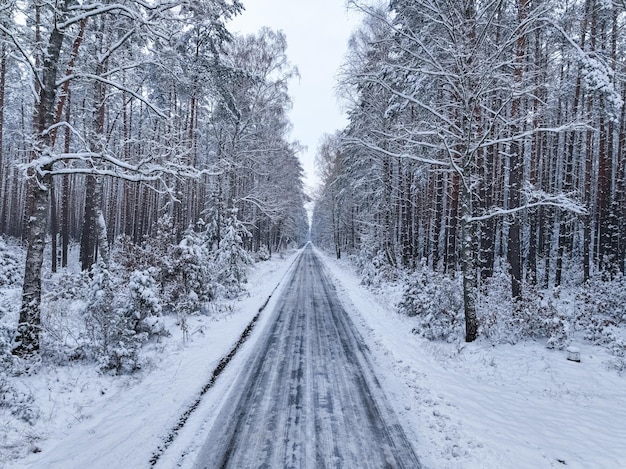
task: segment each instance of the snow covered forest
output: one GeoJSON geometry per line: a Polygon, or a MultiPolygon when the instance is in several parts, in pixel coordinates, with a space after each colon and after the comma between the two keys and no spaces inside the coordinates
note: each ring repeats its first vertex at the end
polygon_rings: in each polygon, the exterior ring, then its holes
{"type": "Polygon", "coordinates": [[[577,330],[584,330],[588,339],[609,345],[623,360],[626,344],[618,326],[624,323],[626,248],[626,44],[624,32],[626,5],[623,1],[467,1],[393,0],[379,9],[353,1],[365,14],[365,21],[353,36],[339,87],[348,104],[349,125],[321,143],[318,158],[323,186],[313,215],[312,240],[318,245],[353,257],[368,284],[404,278],[407,283],[400,311],[416,318],[416,332],[433,339],[450,339],[463,329],[468,342],[482,335],[498,343],[532,337],[548,339],[549,347],[566,348],[577,330]]]}
{"type": "Polygon", "coordinates": [[[176,329],[185,341],[193,331],[189,316],[220,317],[233,313],[230,301],[245,292],[248,273],[254,261],[267,261],[274,252],[301,245],[309,235],[298,143],[290,140],[288,81],[298,73],[286,58],[286,36],[266,28],[251,36],[232,36],[226,23],[243,9],[238,0],[122,2],[2,0],[0,8],[0,410],[11,424],[2,428],[3,452],[24,434],[20,423],[33,426],[38,421],[40,400],[25,377],[39,375],[43,368],[83,362],[108,375],[123,375],[139,371],[149,362],[142,349],[157,346],[176,329]]]}
{"type": "MultiPolygon", "coordinates": [[[[23,295],[14,353],[25,356],[38,352],[40,341],[42,263],[45,255],[53,273],[66,267],[73,242],[80,245],[80,264],[92,283],[88,310],[106,305],[116,310],[110,292],[126,284],[129,298],[142,309],[135,319],[134,305],[124,315],[134,332],[153,332],[143,321],[168,305],[183,304],[191,313],[213,297],[235,295],[242,284],[249,251],[267,258],[271,252],[304,241],[308,231],[297,144],[289,141],[287,82],[296,72],[285,57],[286,41],[282,34],[265,29],[255,36],[233,38],[224,23],[243,8],[238,1],[68,2],[4,1],[0,10],[0,145],[0,234],[27,241],[23,295]],[[157,300],[149,292],[158,289],[162,294],[157,300]]],[[[113,324],[100,324],[102,330],[94,331],[106,344],[113,324]]]]}
{"type": "Polygon", "coordinates": [[[288,56],[286,34],[266,27],[248,36],[232,34],[228,23],[245,10],[241,0],[0,0],[0,423],[0,461],[30,467],[109,467],[123,460],[134,468],[163,456],[162,467],[185,467],[206,421],[191,423],[188,435],[173,441],[205,394],[208,367],[213,384],[257,322],[267,324],[271,315],[261,315],[299,257],[296,249],[310,241],[335,259],[306,247],[332,281],[384,387],[421,461],[430,467],[536,467],[577,462],[583,467],[617,467],[626,460],[623,438],[626,353],[626,0],[431,0],[347,1],[364,19],[350,41],[336,91],[349,116],[346,127],[322,138],[316,157],[320,183],[312,198],[303,184],[302,145],[291,137],[289,84],[300,75],[288,56]],[[562,359],[567,349],[582,356],[586,368],[562,359]]]}

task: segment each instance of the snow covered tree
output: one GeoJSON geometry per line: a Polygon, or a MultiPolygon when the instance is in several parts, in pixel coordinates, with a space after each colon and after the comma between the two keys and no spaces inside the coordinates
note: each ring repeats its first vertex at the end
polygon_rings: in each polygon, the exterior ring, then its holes
{"type": "Polygon", "coordinates": [[[141,367],[139,355],[141,346],[152,337],[165,334],[165,327],[160,317],[162,310],[159,294],[159,287],[155,279],[156,269],[136,270],[130,273],[129,280],[117,264],[112,269],[100,259],[90,274],[92,274],[84,317],[86,334],[85,340],[81,345],[86,356],[93,358],[98,362],[103,370],[113,370],[118,373],[132,372],[141,367]]]}
{"type": "Polygon", "coordinates": [[[215,204],[221,212],[217,218],[225,220],[228,215],[223,211],[238,208],[238,219],[251,229],[253,235],[245,241],[256,251],[264,244],[271,250],[283,248],[291,242],[301,244],[308,225],[304,208],[305,197],[302,184],[302,169],[297,157],[300,145],[287,139],[291,127],[286,115],[291,106],[287,86],[290,79],[297,75],[297,71],[289,62],[286,55],[286,38],[283,33],[264,28],[257,34],[237,38],[227,47],[226,68],[218,84],[221,96],[213,116],[211,134],[216,146],[216,167],[223,172],[216,177],[215,204]]]}
{"type": "Polygon", "coordinates": [[[233,209],[229,218],[221,241],[218,249],[215,253],[215,266],[217,274],[217,280],[223,290],[224,294],[227,298],[234,298],[244,289],[244,285],[247,281],[247,271],[249,267],[253,262],[249,254],[244,248],[244,243],[243,238],[251,235],[237,218],[237,210],[233,209]]]}
{"type": "Polygon", "coordinates": [[[170,279],[175,289],[170,299],[173,303],[172,308],[184,310],[188,314],[200,312],[203,304],[213,300],[216,294],[216,287],[210,253],[203,234],[204,223],[197,223],[196,228],[191,226],[186,230],[182,239],[174,251],[174,276],[170,279]]]}
{"type": "MultiPolygon", "coordinates": [[[[344,78],[345,93],[350,99],[350,124],[344,131],[340,174],[334,181],[341,181],[341,190],[357,193],[355,211],[370,234],[361,238],[379,243],[389,265],[414,266],[416,258],[426,258],[433,269],[441,269],[453,276],[459,270],[463,279],[467,341],[473,340],[477,334],[476,297],[480,283],[492,273],[500,252],[506,252],[510,271],[512,297],[521,298],[526,264],[536,278],[538,251],[524,244],[522,234],[533,224],[533,234],[541,232],[540,250],[552,249],[549,224],[539,224],[539,218],[548,214],[554,221],[585,217],[583,202],[572,184],[561,184],[564,175],[574,175],[568,165],[557,166],[565,140],[580,138],[586,130],[579,115],[561,112],[561,99],[547,84],[552,77],[564,77],[572,54],[579,49],[570,32],[561,27],[551,2],[508,2],[482,3],[471,0],[441,4],[437,2],[393,0],[389,5],[392,13],[353,2],[368,15],[363,27],[353,39],[344,78]],[[545,62],[558,49],[562,62],[545,62]],[[378,205],[381,216],[364,219],[378,205]]],[[[325,203],[326,218],[320,215],[317,220],[332,218],[333,205],[325,203]]],[[[552,274],[546,260],[546,275],[552,274]]],[[[593,65],[594,74],[603,67],[593,65]]]]}
{"type": "MultiPolygon", "coordinates": [[[[170,190],[170,182],[181,176],[199,176],[199,172],[180,157],[180,148],[174,147],[155,149],[134,161],[125,160],[124,153],[116,155],[115,146],[104,145],[103,100],[111,97],[104,90],[111,89],[130,100],[140,103],[156,118],[167,118],[156,102],[146,97],[147,93],[125,83],[125,75],[155,61],[158,57],[139,59],[126,54],[132,37],[141,37],[144,45],[151,44],[170,50],[188,25],[205,28],[214,54],[219,53],[219,44],[229,37],[224,25],[224,20],[242,9],[238,1],[210,0],[195,2],[172,0],[153,5],[144,2],[110,3],[104,4],[66,0],[54,3],[28,2],[11,4],[11,20],[0,22],[2,41],[15,47],[16,55],[30,74],[34,85],[34,127],[30,162],[23,168],[32,181],[29,188],[27,240],[28,244],[23,299],[14,351],[19,355],[27,356],[38,352],[39,346],[41,287],[41,272],[51,190],[54,175],[85,174],[92,177],[112,176],[130,181],[141,181],[170,190]],[[69,82],[76,85],[87,84],[93,87],[93,124],[74,141],[81,142],[76,151],[60,152],[55,149],[55,137],[58,128],[65,126],[80,134],[81,128],[62,121],[63,111],[69,82]],[[76,58],[83,35],[94,40],[97,53],[76,64],[76,58]],[[35,14],[34,28],[22,27],[17,20],[19,15],[29,18],[33,10],[35,14]],[[110,60],[113,56],[121,58],[113,66],[110,60]],[[91,58],[95,61],[95,68],[87,66],[91,58]],[[110,34],[116,24],[122,28],[110,34]],[[68,48],[69,37],[75,38],[68,48]],[[65,93],[57,95],[60,88],[65,93]]],[[[88,217],[91,221],[84,227],[88,232],[97,229],[101,253],[106,249],[106,230],[100,208],[100,181],[88,178],[95,183],[92,202],[88,203],[88,217]]],[[[85,239],[85,265],[90,264],[94,246],[85,239]]],[[[142,47],[143,53],[152,48],[142,47]]]]}
{"type": "Polygon", "coordinates": [[[131,273],[128,286],[129,290],[127,310],[126,315],[130,317],[129,325],[136,333],[147,333],[149,336],[162,334],[165,331],[164,326],[160,318],[162,310],[161,303],[159,297],[159,287],[155,279],[156,268],[142,270],[137,270],[131,273]]]}

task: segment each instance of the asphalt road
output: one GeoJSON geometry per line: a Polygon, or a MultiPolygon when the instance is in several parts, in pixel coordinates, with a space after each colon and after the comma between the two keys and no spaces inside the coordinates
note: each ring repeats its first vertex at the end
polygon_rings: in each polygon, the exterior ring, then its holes
{"type": "Polygon", "coordinates": [[[309,245],[301,254],[274,311],[274,321],[268,325],[245,367],[231,387],[231,391],[195,463],[195,468],[364,468],[419,468],[420,464],[407,438],[387,400],[373,371],[367,348],[341,305],[334,287],[324,270],[322,262],[309,245]]]}

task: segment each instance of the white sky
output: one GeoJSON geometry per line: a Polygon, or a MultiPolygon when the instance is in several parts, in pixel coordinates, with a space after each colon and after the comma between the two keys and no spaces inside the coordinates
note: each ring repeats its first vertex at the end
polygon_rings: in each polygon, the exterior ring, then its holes
{"type": "Polygon", "coordinates": [[[313,187],[317,182],[314,165],[315,156],[320,139],[324,133],[331,133],[346,126],[346,121],[335,96],[336,77],[339,68],[343,61],[350,35],[358,24],[359,18],[357,13],[347,10],[343,0],[312,0],[307,1],[287,0],[244,0],[245,11],[229,24],[229,29],[235,33],[252,33],[257,31],[263,26],[282,31],[286,34],[288,46],[287,53],[290,62],[297,67],[300,73],[300,79],[292,81],[289,90],[294,104],[290,116],[293,126],[292,139],[308,147],[300,156],[305,172],[305,182],[308,187],[313,187]]]}

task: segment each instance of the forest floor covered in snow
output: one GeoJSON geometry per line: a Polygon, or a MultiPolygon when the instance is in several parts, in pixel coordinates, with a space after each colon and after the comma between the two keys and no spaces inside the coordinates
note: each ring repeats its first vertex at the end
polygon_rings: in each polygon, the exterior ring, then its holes
{"type": "MultiPolygon", "coordinates": [[[[36,365],[31,373],[6,377],[2,384],[8,391],[0,402],[0,468],[108,468],[123,467],[134,468],[149,467],[152,459],[179,423],[180,419],[197,400],[222,358],[228,354],[285,274],[295,256],[294,252],[283,255],[275,255],[271,260],[257,263],[250,273],[247,292],[238,299],[224,304],[220,313],[187,317],[187,338],[174,316],[164,316],[165,326],[171,335],[144,346],[142,353],[143,369],[129,375],[114,375],[100,372],[96,363],[79,361],[57,365],[46,362],[36,365]]],[[[5,313],[0,322],[17,321],[15,304],[19,304],[19,292],[14,289],[0,291],[0,297],[5,313]]]]}
{"type": "Polygon", "coordinates": [[[397,313],[395,306],[402,296],[402,285],[387,284],[374,290],[365,290],[349,264],[325,257],[331,273],[337,280],[340,298],[344,298],[346,309],[352,313],[379,366],[381,380],[387,384],[391,400],[404,421],[414,432],[416,450],[426,468],[550,468],[554,467],[587,468],[626,467],[626,378],[611,365],[614,358],[605,348],[581,341],[574,343],[581,351],[581,363],[567,360],[567,351],[546,348],[545,340],[493,345],[482,338],[470,344],[460,341],[449,343],[428,341],[412,333],[414,319],[397,313]]]}
{"type": "MultiPolygon", "coordinates": [[[[380,380],[426,468],[477,468],[626,467],[626,377],[609,364],[613,358],[605,348],[582,341],[573,343],[581,350],[581,363],[566,360],[567,351],[546,348],[545,341],[522,341],[515,345],[501,344],[494,346],[482,338],[470,345],[461,341],[431,342],[412,333],[414,319],[395,312],[402,293],[402,284],[387,284],[369,290],[362,286],[351,265],[322,255],[337,286],[338,292],[370,350],[380,380]]],[[[190,316],[187,340],[174,317],[164,316],[170,335],[143,347],[144,366],[135,374],[116,376],[100,372],[93,363],[81,361],[59,364],[43,362],[32,372],[4,378],[0,385],[9,390],[0,402],[0,468],[70,468],[149,467],[156,453],[160,457],[155,467],[189,467],[203,440],[197,432],[206,426],[210,404],[203,402],[164,452],[159,450],[207,383],[219,362],[231,349],[288,270],[296,252],[256,264],[249,277],[248,293],[211,316],[190,316]]],[[[16,289],[0,290],[0,324],[16,320],[14,304],[20,300],[16,289]]],[[[281,289],[277,289],[242,350],[249,354],[281,289]]],[[[246,361],[235,358],[215,385],[219,389],[246,361]]],[[[207,392],[202,401],[214,399],[220,389],[207,392]]]]}

